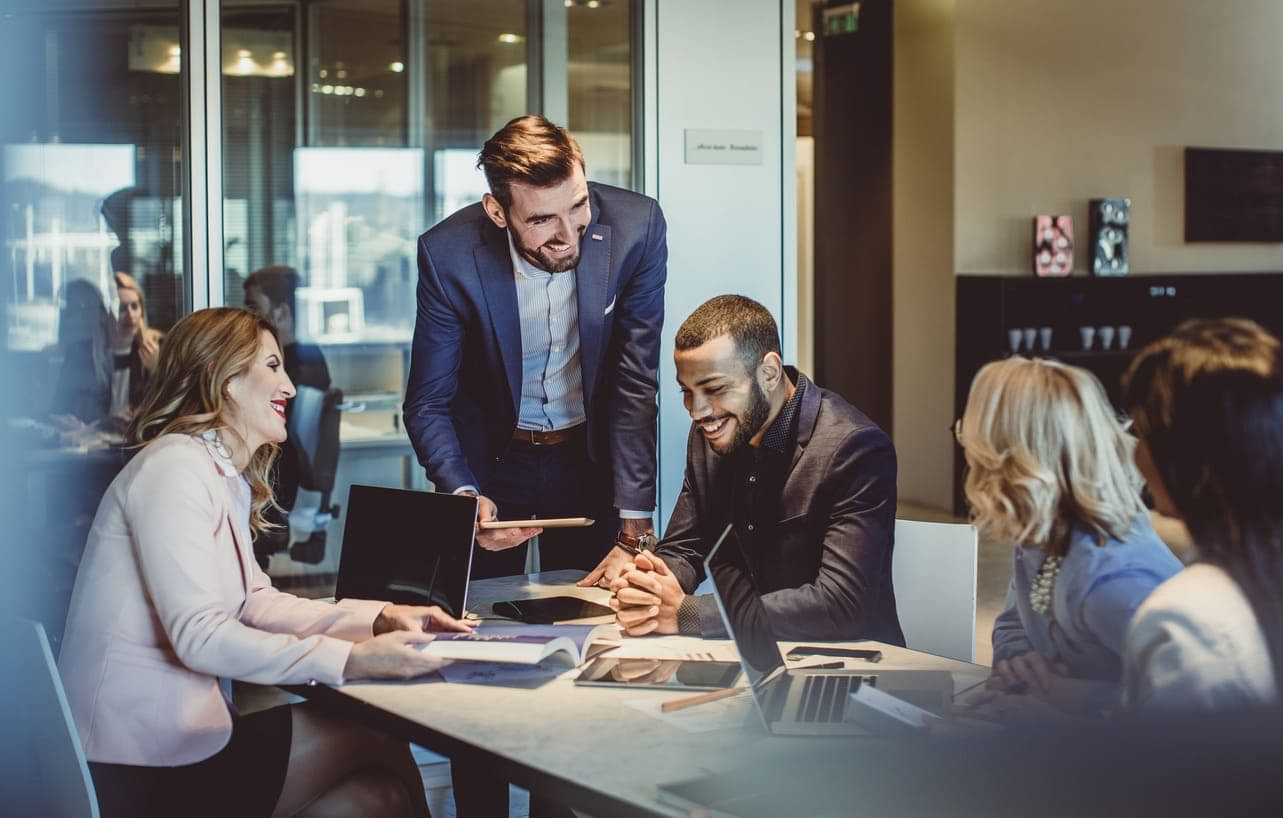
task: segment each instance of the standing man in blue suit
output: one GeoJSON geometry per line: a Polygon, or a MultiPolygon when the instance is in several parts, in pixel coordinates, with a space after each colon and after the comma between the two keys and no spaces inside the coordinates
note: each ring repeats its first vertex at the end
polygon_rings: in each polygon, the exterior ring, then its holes
{"type": "MultiPolygon", "coordinates": [[[[482,200],[455,213],[419,237],[418,310],[403,418],[419,459],[439,491],[479,494],[481,519],[586,516],[598,521],[592,528],[548,530],[541,538],[541,568],[576,568],[591,571],[581,584],[609,584],[639,546],[652,544],[656,485],[657,373],[667,256],[665,219],[656,201],[637,193],[586,181],[582,151],[566,130],[532,114],[511,121],[486,142],[478,159],[491,191],[482,200]]],[[[480,531],[471,575],[478,578],[522,573],[529,529],[516,532],[480,531]]]]}

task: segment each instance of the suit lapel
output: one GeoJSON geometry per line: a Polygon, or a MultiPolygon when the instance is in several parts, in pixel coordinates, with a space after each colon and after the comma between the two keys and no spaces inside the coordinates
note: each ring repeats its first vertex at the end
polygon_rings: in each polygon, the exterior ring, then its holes
{"type": "MultiPolygon", "coordinates": [[[[820,388],[813,382],[808,382],[806,389],[803,394],[801,404],[798,409],[798,434],[786,482],[796,468],[802,457],[816,426],[821,400],[820,388]]],[[[795,383],[800,376],[799,372],[790,366],[785,370],[795,383]]]]}
{"type": "Polygon", "coordinates": [[[599,361],[601,356],[609,284],[611,253],[611,227],[594,222],[589,224],[581,243],[581,255],[576,277],[580,355],[585,406],[591,406],[599,361]]]}
{"type": "Polygon", "coordinates": [[[475,249],[474,255],[485,299],[510,390],[514,418],[518,414],[522,376],[522,353],[519,308],[513,269],[505,231],[488,224],[484,234],[484,242],[475,249]]]}

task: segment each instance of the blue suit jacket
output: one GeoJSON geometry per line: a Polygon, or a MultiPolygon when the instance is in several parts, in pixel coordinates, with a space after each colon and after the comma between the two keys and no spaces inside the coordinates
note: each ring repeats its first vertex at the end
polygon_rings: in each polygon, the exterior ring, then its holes
{"type": "MultiPolygon", "coordinates": [[[[417,316],[403,419],[419,460],[440,492],[472,484],[485,491],[491,466],[509,444],[517,424],[522,376],[522,356],[518,301],[506,231],[494,226],[478,202],[459,211],[420,236],[418,250],[417,316]]],[[[581,258],[576,275],[581,366],[590,457],[613,475],[615,507],[643,511],[655,508],[657,373],[667,264],[666,224],[657,202],[637,193],[589,182],[592,219],[581,241],[581,258]]]]}

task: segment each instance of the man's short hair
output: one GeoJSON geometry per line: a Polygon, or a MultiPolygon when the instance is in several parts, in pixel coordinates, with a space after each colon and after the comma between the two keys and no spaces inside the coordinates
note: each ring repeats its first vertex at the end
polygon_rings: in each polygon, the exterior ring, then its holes
{"type": "Polygon", "coordinates": [[[265,295],[273,308],[283,304],[289,306],[292,316],[296,314],[295,302],[296,292],[302,281],[297,271],[291,267],[283,265],[273,265],[256,270],[244,282],[243,287],[246,292],[251,288],[256,288],[265,295]]]}
{"type": "Polygon", "coordinates": [[[771,313],[761,304],[745,296],[728,294],[712,298],[696,309],[682,324],[675,335],[675,350],[682,351],[694,349],[724,335],[731,338],[747,372],[752,375],[767,353],[772,352],[779,354],[781,350],[777,325],[771,313]]]}
{"type": "Polygon", "coordinates": [[[511,184],[517,183],[538,187],[547,187],[562,182],[571,176],[577,164],[582,170],[585,166],[581,148],[567,130],[538,115],[526,115],[512,120],[486,141],[478,157],[477,167],[483,170],[492,194],[506,210],[511,204],[511,184]]]}

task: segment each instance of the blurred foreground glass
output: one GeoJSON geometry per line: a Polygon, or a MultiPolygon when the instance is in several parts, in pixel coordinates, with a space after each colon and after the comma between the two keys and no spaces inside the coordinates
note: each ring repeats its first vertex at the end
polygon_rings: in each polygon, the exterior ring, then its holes
{"type": "Polygon", "coordinates": [[[33,590],[55,646],[87,528],[102,493],[122,463],[121,432],[142,381],[138,345],[142,337],[129,306],[141,300],[148,325],[163,332],[183,314],[187,302],[183,242],[183,87],[181,36],[185,3],[76,2],[8,2],[0,13],[0,276],[3,285],[0,313],[5,338],[0,383],[5,479],[0,488],[8,542],[19,544],[36,576],[6,568],[6,575],[33,590]],[[127,292],[117,288],[118,274],[126,275],[127,292]]]}

